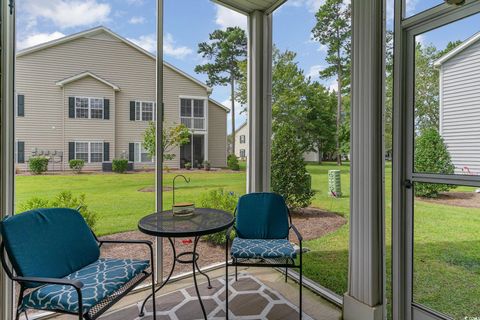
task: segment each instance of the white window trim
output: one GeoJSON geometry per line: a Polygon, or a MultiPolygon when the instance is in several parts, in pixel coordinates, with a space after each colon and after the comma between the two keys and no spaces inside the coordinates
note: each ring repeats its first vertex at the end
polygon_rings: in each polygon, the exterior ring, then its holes
{"type": "Polygon", "coordinates": [[[180,121],[181,123],[182,118],[191,119],[192,127],[195,119],[203,119],[204,121],[204,128],[202,129],[190,128],[187,129],[193,130],[197,133],[199,131],[204,132],[202,131],[207,131],[208,123],[208,97],[196,96],[179,96],[178,105],[178,109],[180,121]],[[191,100],[191,106],[192,110],[191,115],[190,117],[186,117],[181,115],[181,103],[182,99],[191,100]],[[204,116],[202,117],[194,117],[194,105],[193,100],[203,100],[204,102],[204,113],[203,111],[204,116]]]}
{"type": "Polygon", "coordinates": [[[105,119],[105,106],[104,99],[106,98],[95,97],[75,96],[74,97],[75,119],[84,119],[101,120],[105,119]],[[77,117],[77,99],[88,99],[88,118],[83,118],[77,117]],[[92,109],[91,105],[91,101],[92,99],[101,100],[102,102],[102,117],[100,118],[92,118],[91,115],[91,109],[92,109]]]}
{"type": "Polygon", "coordinates": [[[134,154],[134,163],[143,163],[145,164],[150,163],[154,163],[155,161],[153,156],[150,161],[141,161],[142,157],[142,147],[144,143],[142,142],[136,141],[138,142],[134,142],[134,146],[135,144],[134,151],[135,153],[135,148],[138,144],[138,154],[134,154]],[[140,161],[135,161],[136,158],[137,160],[137,156],[140,161]]]}
{"type": "Polygon", "coordinates": [[[74,141],[75,144],[74,149],[75,147],[74,158],[77,159],[77,143],[87,143],[88,147],[87,149],[88,155],[88,159],[87,163],[102,163],[104,160],[104,141],[96,140],[92,140],[94,141],[74,141]],[[91,162],[91,144],[94,143],[100,143],[102,144],[101,153],[102,154],[101,161],[99,162],[91,162]]]}
{"type": "Polygon", "coordinates": [[[156,121],[156,104],[154,101],[136,100],[135,101],[135,121],[156,121]],[[143,120],[143,104],[146,103],[152,103],[153,106],[152,111],[152,120],[143,120]],[[139,113],[140,117],[141,118],[137,119],[137,108],[139,107],[140,111],[139,113]],[[138,106],[137,107],[137,103],[140,105],[138,106]]]}

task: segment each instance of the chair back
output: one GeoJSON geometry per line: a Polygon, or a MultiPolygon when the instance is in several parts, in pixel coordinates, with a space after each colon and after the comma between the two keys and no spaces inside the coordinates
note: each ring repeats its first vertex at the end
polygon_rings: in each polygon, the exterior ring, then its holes
{"type": "Polygon", "coordinates": [[[274,193],[251,193],[240,197],[237,207],[236,220],[236,228],[237,234],[240,238],[249,239],[283,239],[287,238],[289,231],[289,216],[288,209],[282,196],[274,193]]]}
{"type": "Polygon", "coordinates": [[[61,208],[50,208],[46,209],[36,209],[5,218],[0,223],[0,230],[7,254],[17,275],[21,276],[62,278],[98,260],[100,253],[98,244],[92,232],[79,212],[73,209],[61,208]]]}

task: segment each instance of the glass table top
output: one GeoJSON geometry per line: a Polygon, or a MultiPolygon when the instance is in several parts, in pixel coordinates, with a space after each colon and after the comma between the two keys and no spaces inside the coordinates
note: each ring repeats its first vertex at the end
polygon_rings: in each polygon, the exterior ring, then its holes
{"type": "Polygon", "coordinates": [[[233,225],[234,219],[232,214],[221,210],[206,208],[195,208],[194,214],[187,216],[174,215],[171,210],[156,213],[143,217],[139,222],[138,227],[141,232],[158,237],[192,237],[215,233],[226,229],[233,225]]]}

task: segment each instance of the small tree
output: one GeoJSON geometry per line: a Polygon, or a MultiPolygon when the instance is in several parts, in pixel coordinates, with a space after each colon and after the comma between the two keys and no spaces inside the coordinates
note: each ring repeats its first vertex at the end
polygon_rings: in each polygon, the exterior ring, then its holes
{"type": "Polygon", "coordinates": [[[288,206],[293,209],[306,207],[310,204],[314,193],[311,188],[311,180],[306,168],[303,156],[303,150],[298,142],[297,135],[294,129],[289,126],[284,126],[277,129],[273,140],[272,147],[271,175],[272,187],[273,191],[282,195],[285,199],[288,206]]]}
{"type": "MultiPolygon", "coordinates": [[[[171,153],[175,147],[179,147],[190,142],[190,133],[187,127],[181,124],[167,128],[164,128],[163,133],[163,150],[164,160],[173,160],[176,155],[171,153]]],[[[153,158],[156,154],[156,125],[154,122],[150,122],[144,134],[144,140],[143,144],[145,149],[149,154],[153,158]]]]}
{"type": "Polygon", "coordinates": [[[69,165],[70,169],[72,169],[76,174],[80,173],[84,166],[85,165],[85,161],[81,159],[72,159],[70,160],[69,161],[69,165]]]}
{"type": "MultiPolygon", "coordinates": [[[[420,135],[416,138],[415,145],[415,158],[414,162],[415,172],[426,173],[453,174],[455,168],[451,160],[447,147],[439,133],[435,128],[429,128],[423,130],[420,135]]],[[[432,198],[437,197],[440,192],[448,191],[453,188],[453,186],[445,184],[415,183],[415,196],[432,198]]]]}
{"type": "Polygon", "coordinates": [[[227,157],[227,167],[232,170],[236,171],[240,170],[239,162],[238,161],[238,157],[234,154],[229,154],[227,157]]]}

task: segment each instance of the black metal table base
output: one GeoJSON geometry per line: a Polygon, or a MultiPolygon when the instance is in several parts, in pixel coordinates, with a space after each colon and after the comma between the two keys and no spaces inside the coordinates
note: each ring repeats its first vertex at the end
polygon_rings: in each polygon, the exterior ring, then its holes
{"type": "MultiPolygon", "coordinates": [[[[209,276],[205,273],[201,271],[198,265],[199,254],[196,252],[198,243],[200,236],[194,237],[194,244],[193,251],[183,252],[177,255],[174,240],[169,237],[168,239],[171,245],[173,253],[173,260],[172,267],[168,276],[165,281],[154,291],[157,292],[163,288],[170,280],[175,268],[177,262],[183,264],[192,264],[193,278],[196,292],[202,311],[205,320],[207,320],[207,316],[203,302],[200,293],[197,281],[196,272],[200,273],[207,278],[208,284],[208,289],[212,289],[211,282],[209,276]],[[192,257],[189,259],[185,257],[190,256],[192,257]]],[[[142,317],[144,316],[144,310],[146,303],[153,295],[152,293],[143,301],[139,316],[142,317]]]]}

